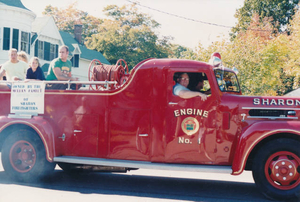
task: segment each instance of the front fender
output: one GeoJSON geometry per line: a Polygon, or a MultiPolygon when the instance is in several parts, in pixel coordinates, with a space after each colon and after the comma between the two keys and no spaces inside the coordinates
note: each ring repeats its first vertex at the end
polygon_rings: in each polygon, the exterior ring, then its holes
{"type": "Polygon", "coordinates": [[[294,134],[300,136],[300,122],[292,121],[264,121],[255,123],[246,129],[241,135],[239,139],[233,160],[232,167],[232,174],[235,175],[241,174],[245,168],[246,163],[249,156],[251,152],[259,142],[268,137],[275,134],[284,133],[294,134]]]}
{"type": "Polygon", "coordinates": [[[38,134],[42,141],[43,142],[46,153],[46,157],[48,161],[52,162],[55,155],[55,146],[54,141],[55,129],[56,127],[50,122],[43,117],[39,116],[35,116],[30,119],[10,118],[9,118],[5,116],[1,116],[0,119],[0,133],[7,128],[12,126],[15,125],[23,125],[31,128],[38,134]]]}

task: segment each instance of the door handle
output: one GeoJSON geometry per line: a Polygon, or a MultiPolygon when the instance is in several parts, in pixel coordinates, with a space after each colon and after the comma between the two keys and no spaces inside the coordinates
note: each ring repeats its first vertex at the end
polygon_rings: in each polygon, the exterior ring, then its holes
{"type": "Polygon", "coordinates": [[[64,134],[63,133],[61,137],[57,137],[60,138],[61,138],[63,142],[64,140],[65,142],[66,135],[64,134]]]}
{"type": "Polygon", "coordinates": [[[179,103],[172,102],[167,103],[170,105],[177,105],[179,103]]]}
{"type": "Polygon", "coordinates": [[[139,134],[140,137],[148,137],[148,134],[139,134]]]}

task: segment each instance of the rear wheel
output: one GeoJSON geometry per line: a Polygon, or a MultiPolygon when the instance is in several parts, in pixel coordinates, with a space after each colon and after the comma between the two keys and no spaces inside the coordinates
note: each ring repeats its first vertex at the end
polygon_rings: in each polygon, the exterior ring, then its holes
{"type": "Polygon", "coordinates": [[[261,148],[259,150],[254,159],[252,170],[254,179],[256,184],[261,192],[269,198],[284,200],[295,199],[300,198],[300,152],[299,145],[300,147],[300,142],[295,140],[282,138],[274,140],[268,143],[261,148]]]}
{"type": "Polygon", "coordinates": [[[19,181],[34,181],[48,173],[54,170],[55,164],[47,161],[44,146],[42,142],[38,136],[34,133],[30,131],[26,130],[19,130],[13,132],[4,142],[1,155],[3,167],[6,173],[12,178],[19,181]]]}

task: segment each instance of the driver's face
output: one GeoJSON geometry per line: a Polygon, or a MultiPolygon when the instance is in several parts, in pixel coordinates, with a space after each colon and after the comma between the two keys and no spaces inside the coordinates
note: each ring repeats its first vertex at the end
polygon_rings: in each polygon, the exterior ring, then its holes
{"type": "Polygon", "coordinates": [[[183,73],[179,79],[179,84],[180,84],[185,87],[187,87],[189,83],[189,78],[188,74],[184,73],[184,75],[183,73]]]}

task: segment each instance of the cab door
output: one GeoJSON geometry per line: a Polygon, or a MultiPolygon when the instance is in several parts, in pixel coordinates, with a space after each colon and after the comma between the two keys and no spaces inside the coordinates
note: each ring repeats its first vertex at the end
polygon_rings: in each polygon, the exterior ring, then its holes
{"type": "MultiPolygon", "coordinates": [[[[167,79],[168,86],[166,90],[167,98],[167,104],[166,102],[167,109],[165,131],[165,139],[166,143],[165,148],[165,158],[166,162],[175,163],[185,163],[202,164],[212,163],[215,161],[216,141],[216,130],[215,125],[216,113],[216,103],[215,95],[211,94],[206,101],[202,101],[200,97],[196,97],[188,99],[184,99],[174,95],[173,92],[173,86],[175,82],[173,79],[174,73],[178,72],[178,69],[170,69],[166,79],[167,79]]],[[[200,72],[190,71],[186,70],[189,73],[200,73],[200,72]]],[[[205,75],[210,75],[206,72],[201,72],[205,75]]],[[[210,81],[211,77],[207,79],[210,81]]]]}

